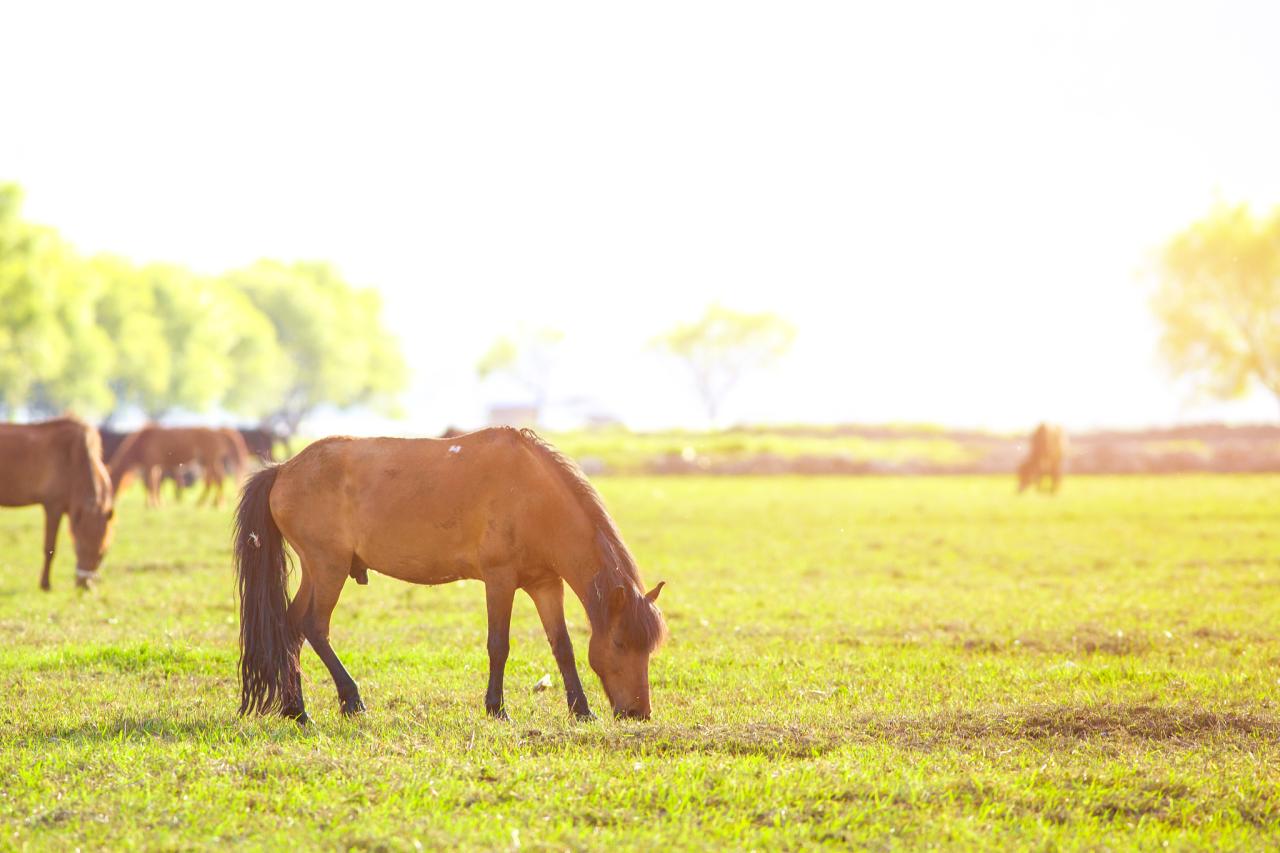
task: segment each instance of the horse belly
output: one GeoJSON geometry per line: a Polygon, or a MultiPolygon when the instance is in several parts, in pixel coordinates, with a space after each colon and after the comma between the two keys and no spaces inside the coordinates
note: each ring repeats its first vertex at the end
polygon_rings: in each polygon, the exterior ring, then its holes
{"type": "Polygon", "coordinates": [[[409,582],[423,584],[442,584],[466,578],[481,578],[481,553],[482,525],[460,513],[440,514],[415,514],[394,517],[364,518],[359,526],[355,551],[358,558],[372,569],[382,574],[409,582]]]}

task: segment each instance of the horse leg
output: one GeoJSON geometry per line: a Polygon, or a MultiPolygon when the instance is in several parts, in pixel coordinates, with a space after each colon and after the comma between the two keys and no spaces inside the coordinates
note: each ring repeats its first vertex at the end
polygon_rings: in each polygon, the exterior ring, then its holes
{"type": "Polygon", "coordinates": [[[495,578],[486,581],[486,598],[488,621],[488,633],[487,646],[490,668],[488,688],[485,699],[486,711],[490,717],[503,720],[509,719],[504,707],[503,684],[504,671],[509,651],[510,622],[515,592],[514,582],[505,578],[495,578]]]}
{"type": "Polygon", "coordinates": [[[213,479],[215,486],[215,494],[213,499],[213,503],[216,508],[221,508],[223,501],[226,472],[221,462],[219,461],[210,466],[210,475],[213,479]]]}
{"type": "Polygon", "coordinates": [[[50,577],[51,567],[54,557],[57,537],[64,512],[63,507],[44,504],[45,518],[44,561],[40,581],[40,588],[45,591],[49,591],[51,587],[50,577]]]}
{"type": "Polygon", "coordinates": [[[147,506],[157,509],[160,505],[160,485],[162,481],[163,471],[161,467],[156,464],[147,468],[146,473],[147,497],[147,506]]]}
{"type": "Polygon", "coordinates": [[[580,720],[594,720],[595,716],[591,712],[576,669],[574,653],[564,616],[563,603],[563,582],[558,580],[526,590],[534,602],[561,674],[570,711],[580,720]]]}
{"type": "Polygon", "coordinates": [[[211,469],[207,466],[203,466],[203,487],[196,503],[197,506],[204,506],[206,501],[211,497],[213,486],[212,474],[211,469]]]}
{"type": "Polygon", "coordinates": [[[310,718],[305,709],[301,680],[300,658],[305,620],[311,607],[312,599],[311,583],[304,567],[297,592],[287,609],[286,618],[291,629],[290,634],[292,641],[290,652],[294,668],[294,686],[293,695],[287,699],[282,711],[282,716],[295,720],[302,725],[310,723],[310,718]]]}
{"type": "Polygon", "coordinates": [[[329,642],[329,629],[332,612],[337,602],[347,575],[347,570],[320,575],[308,571],[308,562],[303,560],[303,575],[310,574],[312,579],[310,605],[302,618],[303,635],[325,665],[334,681],[339,696],[342,714],[349,716],[367,710],[359,694],[358,686],[341,662],[329,642]]]}

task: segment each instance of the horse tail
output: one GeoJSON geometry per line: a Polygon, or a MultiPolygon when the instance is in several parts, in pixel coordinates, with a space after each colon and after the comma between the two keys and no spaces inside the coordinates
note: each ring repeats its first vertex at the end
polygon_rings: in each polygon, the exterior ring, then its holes
{"type": "Polygon", "coordinates": [[[270,512],[269,499],[279,468],[273,465],[258,472],[245,483],[235,517],[234,550],[241,615],[240,638],[241,714],[293,708],[299,705],[299,631],[289,625],[287,615],[289,600],[287,583],[289,568],[282,535],[270,512]]]}

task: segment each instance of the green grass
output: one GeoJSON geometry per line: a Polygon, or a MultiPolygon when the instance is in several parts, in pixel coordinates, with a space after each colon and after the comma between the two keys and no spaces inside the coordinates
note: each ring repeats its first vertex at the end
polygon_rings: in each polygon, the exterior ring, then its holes
{"type": "MultiPolygon", "coordinates": [[[[236,623],[228,548],[229,512],[171,506],[149,513],[130,495],[100,589],[86,596],[72,589],[70,550],[64,540],[51,595],[37,591],[40,511],[0,512],[0,847],[369,848],[775,848],[825,844],[878,847],[1263,849],[1280,843],[1280,477],[1188,478],[1075,478],[1058,499],[1013,496],[1009,478],[605,479],[599,483],[649,581],[668,580],[662,599],[673,637],[652,666],[654,721],[574,724],[559,690],[531,692],[536,679],[556,670],[528,599],[518,601],[508,675],[509,725],[485,720],[484,595],[475,582],[419,589],[372,574],[370,587],[349,585],[334,617],[334,644],[359,682],[370,712],[356,721],[339,718],[332,684],[315,655],[306,651],[304,683],[315,724],[305,731],[278,719],[237,720],[236,623]]],[[[569,615],[590,698],[598,712],[607,709],[597,682],[585,667],[585,619],[575,602],[569,615]]]]}

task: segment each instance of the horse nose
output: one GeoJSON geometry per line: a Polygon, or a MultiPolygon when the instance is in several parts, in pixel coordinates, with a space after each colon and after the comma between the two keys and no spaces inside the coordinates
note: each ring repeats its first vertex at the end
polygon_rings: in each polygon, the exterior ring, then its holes
{"type": "Polygon", "coordinates": [[[649,709],[630,708],[617,710],[615,713],[619,719],[628,719],[642,721],[648,721],[651,715],[649,709]]]}

